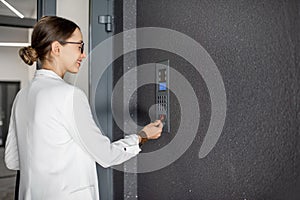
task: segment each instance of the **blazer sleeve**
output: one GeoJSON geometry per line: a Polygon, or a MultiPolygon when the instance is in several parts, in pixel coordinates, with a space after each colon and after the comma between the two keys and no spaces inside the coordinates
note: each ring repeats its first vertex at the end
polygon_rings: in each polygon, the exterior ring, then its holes
{"type": "Polygon", "coordinates": [[[85,151],[98,163],[102,166],[106,168],[111,166],[120,164],[124,162],[137,155],[141,150],[139,147],[139,140],[136,134],[129,135],[124,138],[112,143],[109,138],[102,134],[102,133],[96,124],[93,118],[89,104],[85,94],[77,88],[75,88],[73,94],[68,96],[65,106],[65,114],[66,114],[65,118],[67,122],[68,131],[75,142],[85,151]]]}
{"type": "Polygon", "coordinates": [[[6,165],[8,169],[15,170],[19,170],[19,158],[17,140],[16,130],[15,121],[15,114],[14,110],[15,104],[14,102],[12,109],[10,120],[9,128],[5,146],[5,151],[4,160],[6,165]]]}

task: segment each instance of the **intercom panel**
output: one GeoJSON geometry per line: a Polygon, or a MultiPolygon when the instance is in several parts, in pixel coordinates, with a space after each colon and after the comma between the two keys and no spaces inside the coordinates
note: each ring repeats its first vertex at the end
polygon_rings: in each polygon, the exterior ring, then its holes
{"type": "Polygon", "coordinates": [[[164,125],[163,131],[166,132],[170,132],[170,118],[169,113],[170,115],[169,96],[169,60],[167,60],[156,63],[156,117],[157,119],[161,119],[163,121],[164,125]]]}

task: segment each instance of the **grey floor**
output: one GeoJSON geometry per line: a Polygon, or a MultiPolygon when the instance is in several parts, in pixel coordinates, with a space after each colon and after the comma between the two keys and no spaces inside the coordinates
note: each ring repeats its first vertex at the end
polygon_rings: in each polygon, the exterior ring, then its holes
{"type": "Polygon", "coordinates": [[[16,172],[14,171],[9,170],[5,167],[4,160],[4,148],[2,147],[0,147],[0,200],[13,200],[14,198],[15,186],[16,172]]]}

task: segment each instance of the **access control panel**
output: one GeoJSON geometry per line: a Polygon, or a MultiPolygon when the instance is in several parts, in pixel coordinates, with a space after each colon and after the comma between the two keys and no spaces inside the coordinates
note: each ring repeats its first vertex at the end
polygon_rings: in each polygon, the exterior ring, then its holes
{"type": "Polygon", "coordinates": [[[163,121],[164,125],[163,131],[166,132],[170,132],[170,127],[169,120],[170,122],[169,112],[170,114],[169,107],[170,109],[169,102],[169,60],[167,60],[156,63],[156,113],[156,117],[157,119],[161,119],[163,121]]]}

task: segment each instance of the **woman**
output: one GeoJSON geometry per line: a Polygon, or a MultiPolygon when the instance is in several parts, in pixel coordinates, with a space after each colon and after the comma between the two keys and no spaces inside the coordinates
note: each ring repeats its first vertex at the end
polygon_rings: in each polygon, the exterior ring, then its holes
{"type": "Polygon", "coordinates": [[[77,73],[83,60],[86,56],[83,50],[84,45],[80,28],[74,23],[65,19],[53,16],[45,17],[38,21],[33,30],[31,46],[20,49],[19,53],[24,62],[31,66],[37,60],[41,63],[42,69],[36,71],[35,77],[29,85],[18,93],[13,105],[5,152],[5,161],[8,168],[14,170],[20,170],[20,178],[19,199],[35,199],[39,200],[46,199],[98,200],[98,185],[95,161],[104,167],[120,164],[137,155],[140,151],[139,144],[145,136],[148,139],[156,139],[160,137],[162,129],[162,124],[159,120],[144,127],[140,133],[129,135],[122,139],[112,143],[103,135],[94,122],[86,96],[81,90],[67,83],[62,79],[66,72],[77,73]]]}

